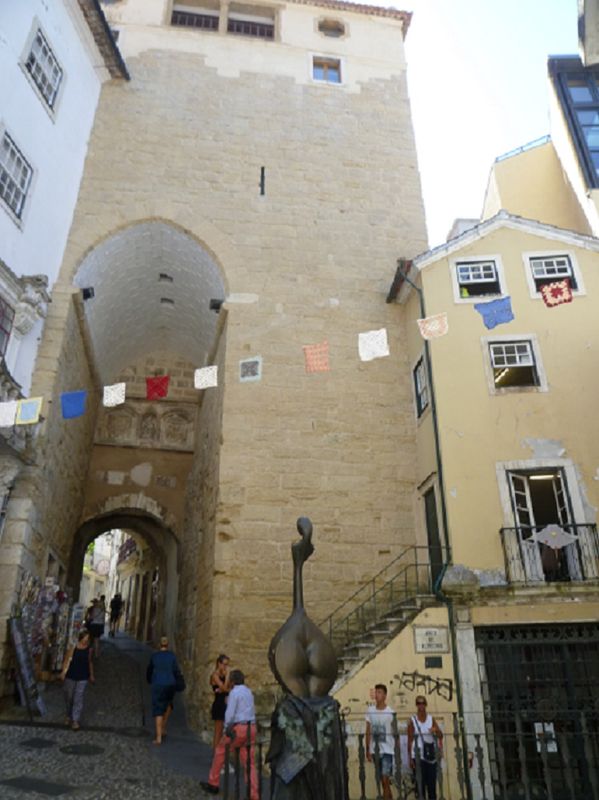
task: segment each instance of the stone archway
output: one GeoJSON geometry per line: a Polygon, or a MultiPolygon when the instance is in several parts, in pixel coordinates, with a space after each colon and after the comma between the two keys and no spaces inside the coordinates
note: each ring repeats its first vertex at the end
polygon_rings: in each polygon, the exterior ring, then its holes
{"type": "Polygon", "coordinates": [[[180,556],[179,545],[173,533],[158,516],[138,508],[122,506],[98,515],[81,524],[74,537],[68,567],[67,582],[73,589],[77,600],[86,550],[89,544],[102,533],[119,528],[133,531],[144,539],[153,550],[162,576],[158,600],[157,629],[174,638],[179,584],[179,564],[180,556]]]}

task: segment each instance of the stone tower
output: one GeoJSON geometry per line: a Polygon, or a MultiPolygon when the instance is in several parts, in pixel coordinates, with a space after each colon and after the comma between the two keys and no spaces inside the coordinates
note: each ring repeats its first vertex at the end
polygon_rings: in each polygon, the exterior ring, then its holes
{"type": "Polygon", "coordinates": [[[414,419],[403,331],[385,296],[397,256],[412,256],[426,248],[425,225],[407,90],[403,42],[411,16],[404,12],[331,0],[241,4],[206,0],[122,0],[103,4],[132,79],[107,83],[101,96],[64,263],[54,291],[32,391],[49,399],[38,441],[38,459],[14,491],[25,503],[31,543],[22,563],[42,574],[49,551],[62,562],[76,586],[85,545],[103,530],[121,526],[146,539],[155,551],[160,574],[157,625],[173,635],[198,707],[208,686],[206,673],[218,652],[227,652],[268,699],[267,642],[289,610],[291,574],[287,553],[298,514],[309,514],[319,531],[319,559],[304,576],[313,618],[321,619],[413,539],[414,419]],[[358,332],[386,327],[392,356],[367,363],[358,359],[358,332]],[[85,417],[62,420],[58,394],[77,388],[91,391],[85,417]],[[328,341],[331,371],[307,373],[301,347],[328,341]],[[115,409],[101,408],[101,386],[125,380],[128,401],[115,409]],[[152,402],[145,398],[145,376],[170,374],[169,397],[152,402]],[[193,388],[193,369],[218,364],[219,387],[199,392],[193,388]],[[82,302],[80,289],[92,287],[95,296],[82,302]]]}

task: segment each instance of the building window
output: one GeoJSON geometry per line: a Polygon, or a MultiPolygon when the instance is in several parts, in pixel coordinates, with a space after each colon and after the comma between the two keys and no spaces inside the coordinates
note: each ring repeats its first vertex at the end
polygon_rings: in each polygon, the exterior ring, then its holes
{"type": "Polygon", "coordinates": [[[467,262],[457,262],[455,266],[456,270],[456,274],[460,297],[464,298],[469,297],[477,297],[489,295],[497,295],[501,294],[501,287],[497,267],[494,261],[467,262]]]}
{"type": "Polygon", "coordinates": [[[568,278],[572,290],[576,290],[578,287],[572,264],[571,258],[567,255],[549,255],[547,256],[529,257],[529,265],[536,292],[540,292],[541,287],[550,283],[568,278]]]}
{"type": "Polygon", "coordinates": [[[429,390],[424,357],[420,357],[413,371],[413,379],[417,416],[421,417],[429,404],[429,390]]]}
{"type": "Polygon", "coordinates": [[[231,3],[228,10],[227,31],[233,34],[259,38],[267,40],[273,40],[275,27],[274,9],[271,9],[266,6],[253,6],[235,3],[231,3]]]}
{"type": "Polygon", "coordinates": [[[15,311],[5,300],[0,297],[0,356],[4,356],[6,352],[8,345],[15,315],[15,311]]]}
{"type": "Polygon", "coordinates": [[[218,31],[219,25],[219,14],[206,9],[201,11],[193,11],[179,7],[174,7],[171,18],[171,24],[175,26],[191,27],[206,30],[218,31]]]}
{"type": "Polygon", "coordinates": [[[341,21],[329,19],[325,19],[318,22],[318,31],[325,36],[333,38],[339,38],[345,36],[345,26],[341,21]]]}
{"type": "Polygon", "coordinates": [[[54,106],[63,75],[63,71],[58,62],[52,50],[40,30],[38,29],[35,35],[25,66],[46,103],[51,110],[54,106]]]}
{"type": "Polygon", "coordinates": [[[2,497],[0,504],[0,540],[1,540],[5,525],[7,516],[8,506],[12,490],[12,486],[10,486],[2,497]]]}
{"type": "Polygon", "coordinates": [[[494,384],[496,388],[538,386],[539,380],[532,343],[528,340],[511,341],[491,342],[489,348],[494,384]]]}
{"type": "Polygon", "coordinates": [[[0,197],[17,218],[21,218],[23,208],[32,177],[32,168],[9,135],[5,131],[0,148],[0,197]]]}
{"type": "Polygon", "coordinates": [[[337,84],[341,84],[341,63],[339,59],[317,57],[313,57],[313,64],[312,75],[314,80],[324,82],[337,84]]]}

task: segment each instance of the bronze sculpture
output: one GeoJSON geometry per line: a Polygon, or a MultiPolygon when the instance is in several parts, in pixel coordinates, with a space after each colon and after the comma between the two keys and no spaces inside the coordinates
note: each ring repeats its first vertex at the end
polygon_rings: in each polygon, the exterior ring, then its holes
{"type": "Polygon", "coordinates": [[[297,530],[302,538],[291,547],[294,567],[292,614],[274,636],[269,647],[269,660],[272,672],[286,694],[273,713],[271,747],[267,758],[271,764],[271,800],[348,800],[347,760],[344,731],[337,702],[328,695],[337,677],[337,660],[331,643],[324,634],[310,619],[305,611],[303,599],[303,565],[314,551],[312,540],[312,523],[307,517],[297,519],[297,530]]]}

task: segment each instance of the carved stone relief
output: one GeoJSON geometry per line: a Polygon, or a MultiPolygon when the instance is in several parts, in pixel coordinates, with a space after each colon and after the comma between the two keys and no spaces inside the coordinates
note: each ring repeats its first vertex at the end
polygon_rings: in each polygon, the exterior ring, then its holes
{"type": "Polygon", "coordinates": [[[196,416],[196,407],[192,404],[153,403],[139,400],[129,400],[125,405],[112,409],[101,409],[95,436],[95,443],[119,446],[124,445],[144,448],[177,450],[191,452],[194,444],[194,423],[196,416]]]}

